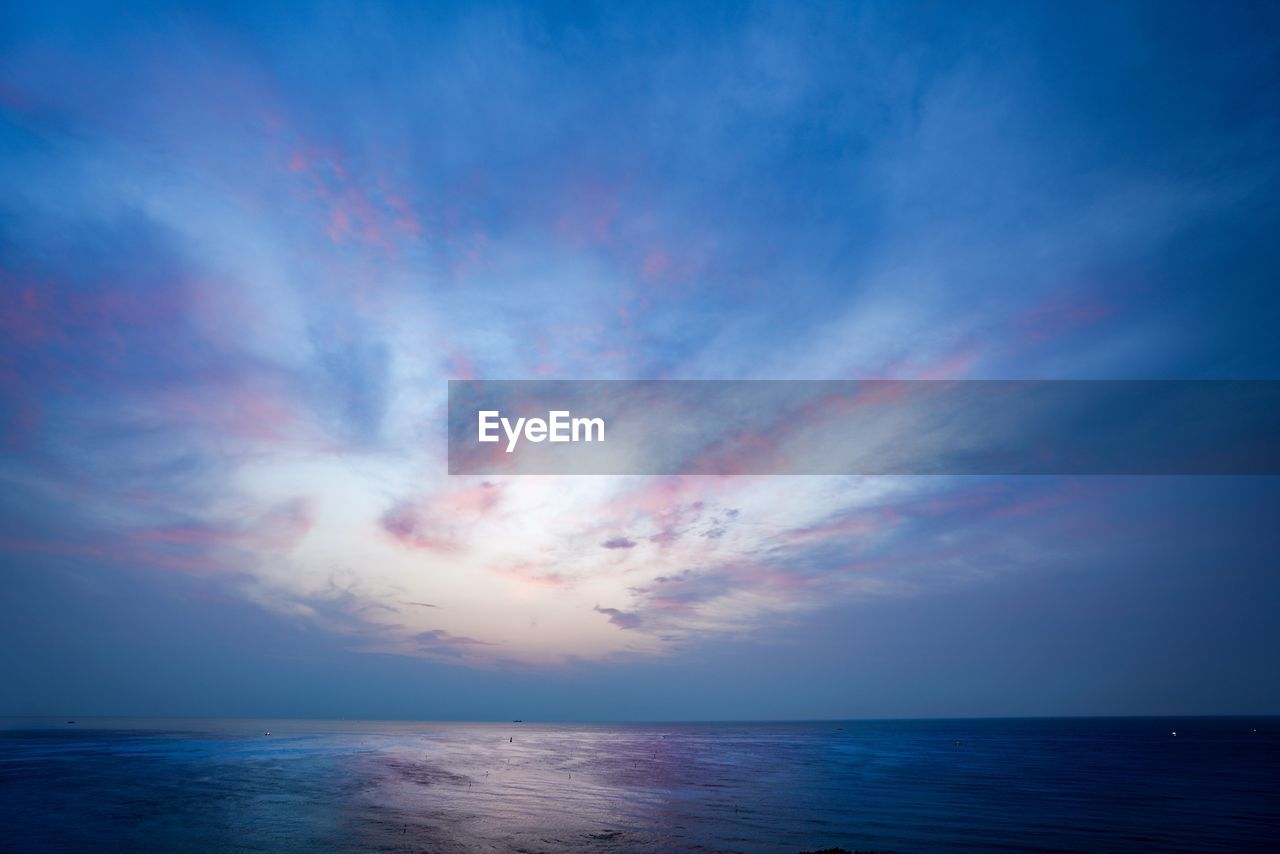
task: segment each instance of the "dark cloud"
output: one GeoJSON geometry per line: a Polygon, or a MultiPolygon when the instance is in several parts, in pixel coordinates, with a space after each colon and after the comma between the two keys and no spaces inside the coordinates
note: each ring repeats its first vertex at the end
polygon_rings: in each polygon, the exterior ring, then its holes
{"type": "Polygon", "coordinates": [[[637,613],[626,612],[613,608],[602,608],[597,605],[593,610],[598,613],[608,616],[610,623],[624,629],[634,629],[639,628],[642,622],[642,618],[637,613]]]}
{"type": "Polygon", "coordinates": [[[619,536],[611,538],[600,544],[604,549],[630,549],[636,546],[636,542],[628,538],[619,536]]]}

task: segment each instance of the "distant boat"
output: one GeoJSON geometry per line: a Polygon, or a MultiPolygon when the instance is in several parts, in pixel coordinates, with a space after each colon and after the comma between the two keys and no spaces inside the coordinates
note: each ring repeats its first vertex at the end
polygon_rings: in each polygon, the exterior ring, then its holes
{"type": "Polygon", "coordinates": [[[523,723],[523,720],[521,719],[516,719],[512,721],[515,723],[523,723]]]}

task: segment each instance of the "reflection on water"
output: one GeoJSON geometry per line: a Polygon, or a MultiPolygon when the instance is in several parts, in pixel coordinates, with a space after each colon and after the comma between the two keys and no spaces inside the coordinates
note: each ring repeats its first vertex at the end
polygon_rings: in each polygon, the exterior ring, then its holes
{"type": "Polygon", "coordinates": [[[1087,850],[1268,850],[1280,836],[1280,719],[1270,718],[851,722],[835,723],[619,725],[379,723],[292,721],[8,721],[0,731],[0,847],[7,850],[360,849],[391,851],[628,851],[640,849],[795,851],[832,846],[875,851],[1016,848],[1087,850]]]}

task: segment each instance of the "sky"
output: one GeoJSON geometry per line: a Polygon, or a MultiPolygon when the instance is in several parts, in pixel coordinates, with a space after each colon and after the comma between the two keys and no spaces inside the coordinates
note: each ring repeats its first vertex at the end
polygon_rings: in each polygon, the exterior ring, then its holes
{"type": "Polygon", "coordinates": [[[448,476],[445,451],[447,379],[1279,379],[1280,15],[1273,4],[1058,4],[27,4],[0,6],[0,715],[214,715],[468,719],[640,720],[1279,712],[1280,481],[1273,477],[448,476]]]}

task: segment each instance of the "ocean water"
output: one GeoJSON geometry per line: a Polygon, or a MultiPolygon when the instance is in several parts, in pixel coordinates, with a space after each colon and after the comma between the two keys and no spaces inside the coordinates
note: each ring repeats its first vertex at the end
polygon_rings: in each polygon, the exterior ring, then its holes
{"type": "Polygon", "coordinates": [[[1280,718],[1062,719],[623,725],[310,721],[0,721],[0,851],[341,850],[402,851],[802,851],[836,846],[861,851],[1011,850],[1280,851],[1280,718]]]}

